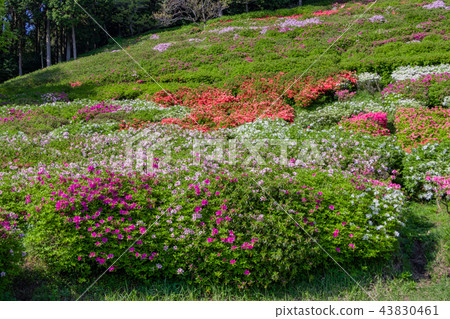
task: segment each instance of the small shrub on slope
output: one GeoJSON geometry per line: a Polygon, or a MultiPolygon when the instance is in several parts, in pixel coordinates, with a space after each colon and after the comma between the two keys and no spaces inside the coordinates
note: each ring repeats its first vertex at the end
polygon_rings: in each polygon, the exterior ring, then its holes
{"type": "Polygon", "coordinates": [[[431,178],[446,176],[450,175],[450,141],[447,140],[440,143],[428,144],[419,146],[413,149],[410,153],[406,153],[403,159],[403,183],[405,188],[408,192],[416,197],[428,200],[432,199],[435,195],[434,190],[435,186],[431,178]]]}
{"type": "Polygon", "coordinates": [[[432,109],[422,108],[418,109],[408,108],[401,108],[397,111],[395,119],[395,125],[397,132],[398,141],[404,150],[410,152],[412,148],[429,143],[438,143],[446,140],[450,140],[450,110],[436,107],[432,109]]]}
{"type": "Polygon", "coordinates": [[[390,134],[388,129],[386,129],[387,123],[387,113],[368,113],[366,114],[361,114],[347,119],[342,121],[339,125],[346,130],[352,131],[356,133],[367,134],[374,136],[382,136],[390,134]]]}
{"type": "Polygon", "coordinates": [[[21,239],[24,235],[18,226],[18,215],[4,211],[5,210],[0,209],[0,292],[4,290],[11,282],[11,281],[17,273],[18,269],[18,263],[20,262],[24,255],[21,243],[21,239]]]}
{"type": "Polygon", "coordinates": [[[442,105],[444,98],[450,94],[450,86],[448,82],[450,79],[450,73],[444,73],[440,74],[431,74],[422,76],[418,79],[409,79],[396,82],[387,86],[381,93],[385,96],[393,94],[399,94],[409,98],[413,98],[431,107],[442,105]]]}

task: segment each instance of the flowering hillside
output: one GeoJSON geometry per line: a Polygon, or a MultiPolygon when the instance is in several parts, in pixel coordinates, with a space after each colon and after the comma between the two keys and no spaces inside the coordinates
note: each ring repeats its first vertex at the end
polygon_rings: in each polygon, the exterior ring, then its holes
{"type": "MultiPolygon", "coordinates": [[[[431,233],[425,226],[436,221],[441,230],[432,237],[433,246],[448,240],[450,156],[450,107],[448,39],[448,14],[450,6],[442,2],[380,1],[376,3],[351,1],[333,6],[313,6],[219,18],[209,22],[204,30],[190,24],[171,31],[163,30],[121,42],[139,66],[122,50],[112,45],[82,59],[13,79],[0,86],[0,292],[8,289],[26,267],[85,285],[103,273],[147,284],[160,280],[192,284],[208,292],[223,285],[241,291],[279,287],[341,267],[358,274],[383,264],[377,278],[407,278],[403,266],[419,282],[429,270],[440,286],[445,277],[440,268],[420,271],[410,252],[427,240],[414,232],[431,233]],[[416,222],[423,216],[431,221],[416,222]]],[[[385,298],[374,283],[375,278],[364,278],[363,283],[375,298],[385,298]]]]}

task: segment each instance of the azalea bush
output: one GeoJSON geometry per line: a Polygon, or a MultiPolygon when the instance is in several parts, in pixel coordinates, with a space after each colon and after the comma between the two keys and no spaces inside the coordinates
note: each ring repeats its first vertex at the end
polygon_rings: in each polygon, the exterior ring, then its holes
{"type": "Polygon", "coordinates": [[[384,96],[383,100],[379,103],[382,105],[380,109],[388,114],[389,117],[395,116],[395,114],[399,108],[410,108],[419,109],[425,107],[424,104],[412,98],[406,98],[399,94],[389,94],[391,95],[384,96]]]}
{"type": "Polygon", "coordinates": [[[450,175],[450,162],[447,155],[450,153],[450,141],[444,141],[442,142],[423,145],[413,149],[410,153],[406,153],[403,159],[403,181],[405,189],[414,196],[419,198],[428,200],[435,198],[436,194],[435,190],[436,186],[432,178],[450,175]]]}
{"type": "Polygon", "coordinates": [[[46,103],[57,102],[65,102],[69,101],[69,99],[68,95],[64,92],[56,92],[52,93],[46,93],[41,95],[41,98],[42,102],[46,103]]]}
{"type": "Polygon", "coordinates": [[[371,135],[355,134],[351,131],[341,130],[335,127],[327,130],[317,131],[306,131],[300,134],[292,131],[289,132],[291,137],[298,136],[297,144],[293,147],[293,157],[297,160],[293,163],[301,167],[308,166],[313,166],[325,172],[332,173],[339,171],[346,176],[356,174],[377,179],[386,179],[391,177],[391,172],[399,170],[402,166],[403,151],[396,145],[394,136],[380,136],[376,137],[371,135]]]}
{"type": "Polygon", "coordinates": [[[17,109],[13,110],[11,109],[5,119],[0,118],[0,131],[9,134],[25,133],[30,136],[35,136],[38,134],[45,134],[63,125],[68,124],[69,121],[64,118],[54,116],[44,113],[38,109],[34,111],[33,110],[23,111],[17,109]]]}
{"type": "Polygon", "coordinates": [[[403,66],[399,67],[393,71],[391,77],[396,81],[401,81],[409,79],[414,79],[418,80],[420,77],[425,76],[431,74],[437,74],[450,73],[450,64],[438,64],[440,65],[418,66],[403,66]]]}
{"type": "Polygon", "coordinates": [[[248,122],[252,122],[259,118],[281,118],[291,123],[294,118],[294,107],[309,107],[313,102],[334,92],[346,84],[357,82],[350,71],[342,73],[322,79],[314,80],[310,78],[294,82],[286,79],[282,73],[273,78],[260,77],[256,78],[245,78],[230,88],[215,88],[181,89],[173,93],[164,91],[156,94],[152,100],[168,107],[172,105],[183,105],[191,110],[188,116],[184,119],[164,119],[162,123],[177,124],[187,128],[193,128],[205,131],[219,128],[234,127],[248,122]],[[285,91],[285,98],[278,98],[285,91]]]}
{"type": "Polygon", "coordinates": [[[346,118],[363,113],[371,113],[382,112],[384,109],[384,104],[375,100],[369,100],[357,101],[352,100],[348,101],[334,102],[334,103],[319,107],[313,111],[300,111],[296,113],[296,117],[293,122],[303,128],[321,129],[336,125],[344,118],[346,118]]]}
{"type": "Polygon", "coordinates": [[[81,109],[77,111],[77,113],[73,118],[74,121],[88,121],[94,119],[97,115],[107,113],[113,113],[118,111],[122,107],[119,105],[108,105],[104,103],[106,102],[102,102],[100,103],[92,106],[88,106],[81,109]]]}
{"type": "Polygon", "coordinates": [[[381,136],[390,134],[389,130],[386,128],[387,124],[387,113],[367,113],[351,117],[340,122],[339,124],[343,129],[351,131],[362,134],[369,134],[373,136],[381,136]]]}
{"type": "Polygon", "coordinates": [[[398,185],[365,178],[358,175],[345,178],[338,173],[333,176],[309,170],[288,170],[282,175],[267,172],[264,176],[213,174],[198,180],[185,179],[184,174],[167,178],[153,175],[127,175],[90,168],[78,178],[61,175],[39,175],[31,187],[23,192],[30,228],[25,241],[30,251],[40,256],[53,271],[77,273],[81,279],[105,269],[110,271],[125,272],[137,278],[177,277],[206,286],[217,284],[250,285],[268,286],[272,283],[285,281],[307,271],[333,264],[317,243],[333,255],[334,259],[344,264],[363,259],[386,258],[395,249],[402,223],[401,210],[405,199],[398,185]],[[125,251],[125,255],[112,266],[112,262],[125,251]]]}
{"type": "Polygon", "coordinates": [[[381,76],[375,73],[363,72],[365,73],[358,74],[357,79],[357,85],[358,89],[368,91],[368,92],[373,94],[376,92],[381,91],[381,86],[380,82],[381,80],[381,76]]]}
{"type": "Polygon", "coordinates": [[[399,81],[389,85],[381,92],[385,96],[392,94],[400,94],[407,98],[413,98],[432,107],[437,106],[441,106],[444,100],[444,98],[450,94],[450,86],[447,84],[450,79],[450,73],[443,73],[439,74],[431,74],[422,76],[418,79],[411,79],[399,81]]]}
{"type": "MultiPolygon", "coordinates": [[[[313,167],[321,171],[331,173],[340,172],[347,176],[355,173],[361,175],[377,179],[388,179],[393,171],[401,170],[404,152],[397,144],[394,136],[386,136],[358,135],[350,131],[340,130],[336,127],[320,130],[302,129],[295,124],[290,125],[280,120],[260,120],[255,122],[246,124],[232,130],[232,133],[228,133],[228,137],[237,138],[241,141],[265,141],[262,158],[269,162],[279,162],[280,141],[284,141],[286,145],[286,156],[292,160],[288,163],[290,167],[313,167]]],[[[238,142],[235,146],[237,150],[241,150],[242,144],[238,142]]]]}
{"type": "Polygon", "coordinates": [[[23,250],[21,239],[24,235],[19,227],[19,219],[17,214],[11,213],[0,208],[0,292],[7,288],[19,270],[19,264],[25,254],[23,250]]]}
{"type": "Polygon", "coordinates": [[[29,110],[25,111],[25,112],[19,109],[8,109],[4,115],[0,115],[0,124],[17,121],[28,120],[29,120],[41,111],[39,110],[29,110]]]}
{"type": "Polygon", "coordinates": [[[397,111],[395,119],[395,126],[397,130],[397,135],[400,145],[408,152],[419,145],[424,145],[428,143],[433,143],[445,141],[450,139],[450,110],[436,107],[432,109],[422,108],[418,109],[408,108],[401,108],[397,111]]]}

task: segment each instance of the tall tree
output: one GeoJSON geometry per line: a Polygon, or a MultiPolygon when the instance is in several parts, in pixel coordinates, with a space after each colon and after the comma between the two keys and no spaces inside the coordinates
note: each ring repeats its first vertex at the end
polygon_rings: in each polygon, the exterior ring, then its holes
{"type": "Polygon", "coordinates": [[[46,65],[47,67],[51,66],[52,63],[51,58],[51,34],[50,25],[51,27],[50,20],[50,13],[48,9],[45,10],[46,14],[46,58],[46,65]]]}
{"type": "MultiPolygon", "coordinates": [[[[73,0],[48,0],[51,11],[51,15],[52,19],[58,27],[64,30],[64,33],[71,37],[73,48],[73,55],[74,59],[77,59],[77,50],[76,31],[76,27],[84,17],[85,13],[81,10],[80,6],[84,8],[93,1],[81,0],[77,0],[76,2],[73,0]]],[[[71,42],[65,41],[65,45],[66,44],[71,42]]]]}
{"type": "Polygon", "coordinates": [[[13,35],[10,29],[10,23],[7,14],[7,9],[4,1],[0,1],[0,17],[1,21],[0,30],[0,51],[2,51],[6,50],[10,42],[10,41],[13,37],[13,35]]]}
{"type": "Polygon", "coordinates": [[[249,11],[249,6],[251,3],[257,1],[255,0],[239,0],[239,2],[245,6],[245,10],[247,14],[249,11]]]}
{"type": "Polygon", "coordinates": [[[4,4],[8,5],[7,10],[7,14],[10,24],[10,29],[12,33],[12,38],[14,42],[14,48],[13,48],[17,55],[18,59],[18,72],[19,76],[23,74],[23,64],[24,44],[26,40],[26,34],[25,25],[28,18],[26,8],[27,0],[10,0],[4,4]]]}
{"type": "Polygon", "coordinates": [[[113,4],[115,11],[112,17],[112,21],[117,24],[118,24],[120,33],[127,35],[133,35],[140,32],[148,30],[153,26],[151,19],[152,18],[152,14],[156,9],[156,1],[142,0],[114,0],[113,4]]]}
{"type": "Polygon", "coordinates": [[[214,18],[218,17],[221,11],[226,8],[228,1],[220,0],[165,0],[161,3],[161,7],[160,11],[154,14],[154,18],[163,25],[166,26],[170,25],[182,20],[197,23],[202,23],[203,27],[205,27],[207,21],[214,18]]]}

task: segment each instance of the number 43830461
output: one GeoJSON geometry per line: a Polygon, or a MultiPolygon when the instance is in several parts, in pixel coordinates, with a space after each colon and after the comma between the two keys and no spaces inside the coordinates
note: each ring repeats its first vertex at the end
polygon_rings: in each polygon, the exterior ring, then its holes
{"type": "Polygon", "coordinates": [[[420,316],[427,315],[434,316],[438,315],[437,308],[437,306],[418,306],[420,307],[412,306],[408,306],[404,305],[406,306],[382,306],[380,310],[378,311],[383,315],[388,315],[386,316],[395,315],[422,315],[420,316]]]}

